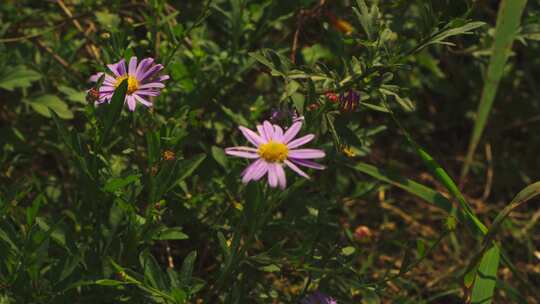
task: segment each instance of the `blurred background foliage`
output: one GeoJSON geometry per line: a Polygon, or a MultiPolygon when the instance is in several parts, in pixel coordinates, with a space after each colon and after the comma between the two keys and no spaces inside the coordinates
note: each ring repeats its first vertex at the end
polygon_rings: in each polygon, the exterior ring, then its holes
{"type": "MultiPolygon", "coordinates": [[[[358,1],[282,0],[142,1],[59,0],[53,1],[3,0],[0,13],[0,303],[280,303],[296,303],[316,288],[335,297],[341,303],[461,303],[470,300],[470,286],[464,276],[481,241],[445,212],[417,197],[352,168],[359,162],[385,168],[430,187],[448,197],[448,189],[424,165],[407,139],[406,132],[437,159],[450,176],[460,176],[492,52],[498,10],[505,1],[478,0],[358,1]],[[225,157],[223,148],[243,143],[236,126],[253,127],[267,118],[286,126],[294,110],[305,117],[304,131],[317,134],[316,145],[325,150],[327,171],[311,173],[313,180],[290,179],[287,191],[273,191],[262,184],[242,185],[239,177],[245,162],[225,157]],[[108,114],[108,105],[96,109],[86,98],[89,76],[105,69],[105,65],[131,56],[157,58],[171,78],[151,109],[140,108],[134,113],[108,114]],[[361,97],[355,110],[333,101],[331,94],[350,96],[352,91],[361,97]]],[[[540,135],[534,131],[540,122],[537,84],[540,66],[540,1],[528,1],[487,125],[466,179],[459,186],[481,222],[490,223],[521,189],[538,179],[540,135]]],[[[497,236],[514,268],[502,263],[496,281],[495,303],[539,303],[537,287],[540,283],[538,222],[540,213],[532,204],[510,214],[497,236]]]]}

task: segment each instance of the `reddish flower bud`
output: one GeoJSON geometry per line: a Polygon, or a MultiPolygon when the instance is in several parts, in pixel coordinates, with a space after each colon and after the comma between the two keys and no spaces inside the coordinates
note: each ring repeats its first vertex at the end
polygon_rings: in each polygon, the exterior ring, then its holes
{"type": "Polygon", "coordinates": [[[360,226],[359,226],[355,229],[354,236],[357,241],[362,241],[371,239],[372,235],[373,235],[371,231],[367,226],[362,225],[360,226]]]}

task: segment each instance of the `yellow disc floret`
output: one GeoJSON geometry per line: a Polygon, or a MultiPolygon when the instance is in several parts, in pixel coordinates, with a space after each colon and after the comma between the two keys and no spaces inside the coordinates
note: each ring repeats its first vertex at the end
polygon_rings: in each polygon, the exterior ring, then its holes
{"type": "Polygon", "coordinates": [[[139,82],[138,81],[134,76],[128,75],[127,74],[122,76],[121,76],[116,79],[115,88],[116,88],[121,84],[123,80],[127,79],[128,81],[128,83],[127,94],[131,94],[137,90],[138,90],[139,86],[139,82]]]}
{"type": "Polygon", "coordinates": [[[266,143],[259,146],[258,151],[259,156],[268,162],[282,162],[287,159],[288,153],[288,149],[287,145],[283,144],[284,143],[276,142],[271,140],[266,143]]]}

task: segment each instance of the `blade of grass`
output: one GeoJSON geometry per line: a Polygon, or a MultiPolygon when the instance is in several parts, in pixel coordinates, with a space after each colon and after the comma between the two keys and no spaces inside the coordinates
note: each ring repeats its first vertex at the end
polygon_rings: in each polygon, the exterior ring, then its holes
{"type": "Polygon", "coordinates": [[[492,53],[487,71],[481,98],[478,108],[475,123],[469,144],[465,161],[463,165],[460,177],[460,185],[464,182],[470,168],[477,145],[485,128],[488,116],[491,110],[494,99],[496,95],[499,84],[503,74],[506,63],[511,51],[513,41],[520,25],[520,21],[522,13],[528,0],[503,0],[500,5],[496,24],[494,42],[493,41],[492,53]]]}

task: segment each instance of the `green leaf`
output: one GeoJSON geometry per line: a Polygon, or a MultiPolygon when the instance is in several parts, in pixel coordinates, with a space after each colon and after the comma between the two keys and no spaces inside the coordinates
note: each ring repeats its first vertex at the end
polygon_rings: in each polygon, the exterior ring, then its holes
{"type": "Polygon", "coordinates": [[[182,232],[182,228],[178,227],[175,227],[171,228],[166,228],[160,231],[153,239],[156,240],[182,240],[187,239],[190,237],[189,236],[182,232]]]}
{"type": "Polygon", "coordinates": [[[136,174],[138,175],[130,175],[124,178],[110,178],[105,185],[103,189],[104,191],[113,193],[114,192],[134,182],[139,180],[140,176],[140,175],[136,174]]]}
{"type": "Polygon", "coordinates": [[[249,125],[248,121],[240,114],[237,113],[233,111],[227,107],[221,104],[219,104],[219,105],[223,112],[233,120],[236,124],[245,126],[249,125]]]}
{"type": "Polygon", "coordinates": [[[60,92],[61,92],[66,95],[67,99],[71,101],[83,104],[86,104],[86,93],[81,91],[76,90],[72,88],[65,86],[59,86],[58,88],[60,92]]]}
{"type": "Polygon", "coordinates": [[[379,15],[378,7],[374,3],[370,10],[364,0],[358,0],[356,1],[358,8],[354,7],[353,6],[353,10],[357,17],[368,38],[368,40],[372,40],[377,29],[376,30],[377,23],[377,19],[379,15]]]}
{"type": "Polygon", "coordinates": [[[484,85],[480,102],[478,106],[477,115],[470,140],[466,157],[461,171],[460,180],[464,181],[474,157],[474,153],[484,130],[497,92],[500,81],[503,75],[506,64],[511,52],[513,42],[520,26],[521,15],[528,0],[503,0],[500,4],[495,31],[495,35],[492,49],[492,53],[487,71],[484,85]]]}
{"type": "Polygon", "coordinates": [[[179,163],[179,167],[180,173],[176,178],[176,181],[170,186],[173,187],[182,181],[186,178],[192,175],[194,172],[205,159],[206,155],[202,153],[183,161],[179,163]]]}
{"type": "Polygon", "coordinates": [[[35,218],[43,200],[46,198],[43,194],[39,194],[32,202],[32,206],[26,209],[26,214],[27,226],[31,226],[35,218]]]}
{"type": "Polygon", "coordinates": [[[73,113],[69,109],[66,103],[64,102],[58,97],[54,95],[48,95],[42,95],[27,102],[35,111],[44,116],[50,118],[51,116],[50,110],[55,112],[60,118],[65,119],[73,119],[73,113]]]}
{"type": "Polygon", "coordinates": [[[41,75],[35,71],[27,68],[24,66],[20,65],[13,68],[7,68],[5,72],[0,76],[0,88],[2,88],[11,91],[17,88],[27,88],[31,86],[32,82],[41,79],[41,75]]]}
{"type": "Polygon", "coordinates": [[[477,271],[472,292],[471,300],[471,304],[489,304],[493,301],[493,296],[497,280],[497,273],[500,257],[500,251],[498,246],[493,245],[483,256],[477,271]]]}
{"type": "Polygon", "coordinates": [[[454,44],[447,41],[446,40],[451,37],[459,35],[470,34],[472,30],[476,29],[485,25],[485,23],[477,21],[473,22],[468,22],[461,20],[454,20],[446,25],[446,26],[432,34],[431,36],[426,38],[410,51],[407,54],[409,55],[414,54],[420,51],[426,47],[433,44],[454,45],[454,44]]]}
{"type": "Polygon", "coordinates": [[[371,165],[360,162],[351,167],[358,171],[362,172],[380,180],[398,187],[412,194],[417,196],[430,203],[450,213],[452,209],[452,202],[438,192],[428,187],[409,179],[407,179],[395,173],[377,168],[371,165]]]}
{"type": "Polygon", "coordinates": [[[140,264],[144,271],[145,282],[151,286],[160,290],[166,290],[165,279],[163,272],[161,270],[159,265],[153,256],[149,252],[148,250],[144,250],[139,256],[139,260],[140,264]]]}
{"type": "Polygon", "coordinates": [[[95,13],[96,19],[101,25],[112,30],[117,30],[120,20],[119,16],[115,14],[110,13],[106,11],[99,11],[95,13]]]}
{"type": "Polygon", "coordinates": [[[117,87],[111,99],[110,104],[106,104],[100,108],[105,111],[103,121],[103,131],[101,135],[101,144],[105,141],[109,134],[113,126],[119,118],[122,111],[127,90],[128,83],[126,79],[117,87]]]}
{"type": "Polygon", "coordinates": [[[95,284],[103,286],[118,286],[127,284],[127,283],[120,281],[113,280],[109,279],[103,279],[95,281],[95,284]]]}
{"type": "Polygon", "coordinates": [[[224,169],[227,169],[228,167],[228,159],[222,148],[216,146],[212,146],[211,148],[211,152],[212,156],[217,163],[221,165],[224,169]]]}
{"type": "Polygon", "coordinates": [[[341,249],[341,253],[346,256],[352,255],[356,250],[355,247],[350,246],[346,246],[348,247],[345,247],[341,249]]]}
{"type": "Polygon", "coordinates": [[[276,272],[280,272],[281,270],[279,266],[275,264],[269,264],[271,265],[267,265],[260,268],[259,269],[265,272],[271,272],[269,273],[276,272]]]}
{"type": "Polygon", "coordinates": [[[197,252],[192,250],[184,260],[181,268],[180,275],[180,281],[182,286],[187,286],[191,280],[195,262],[197,257],[197,252]]]}

